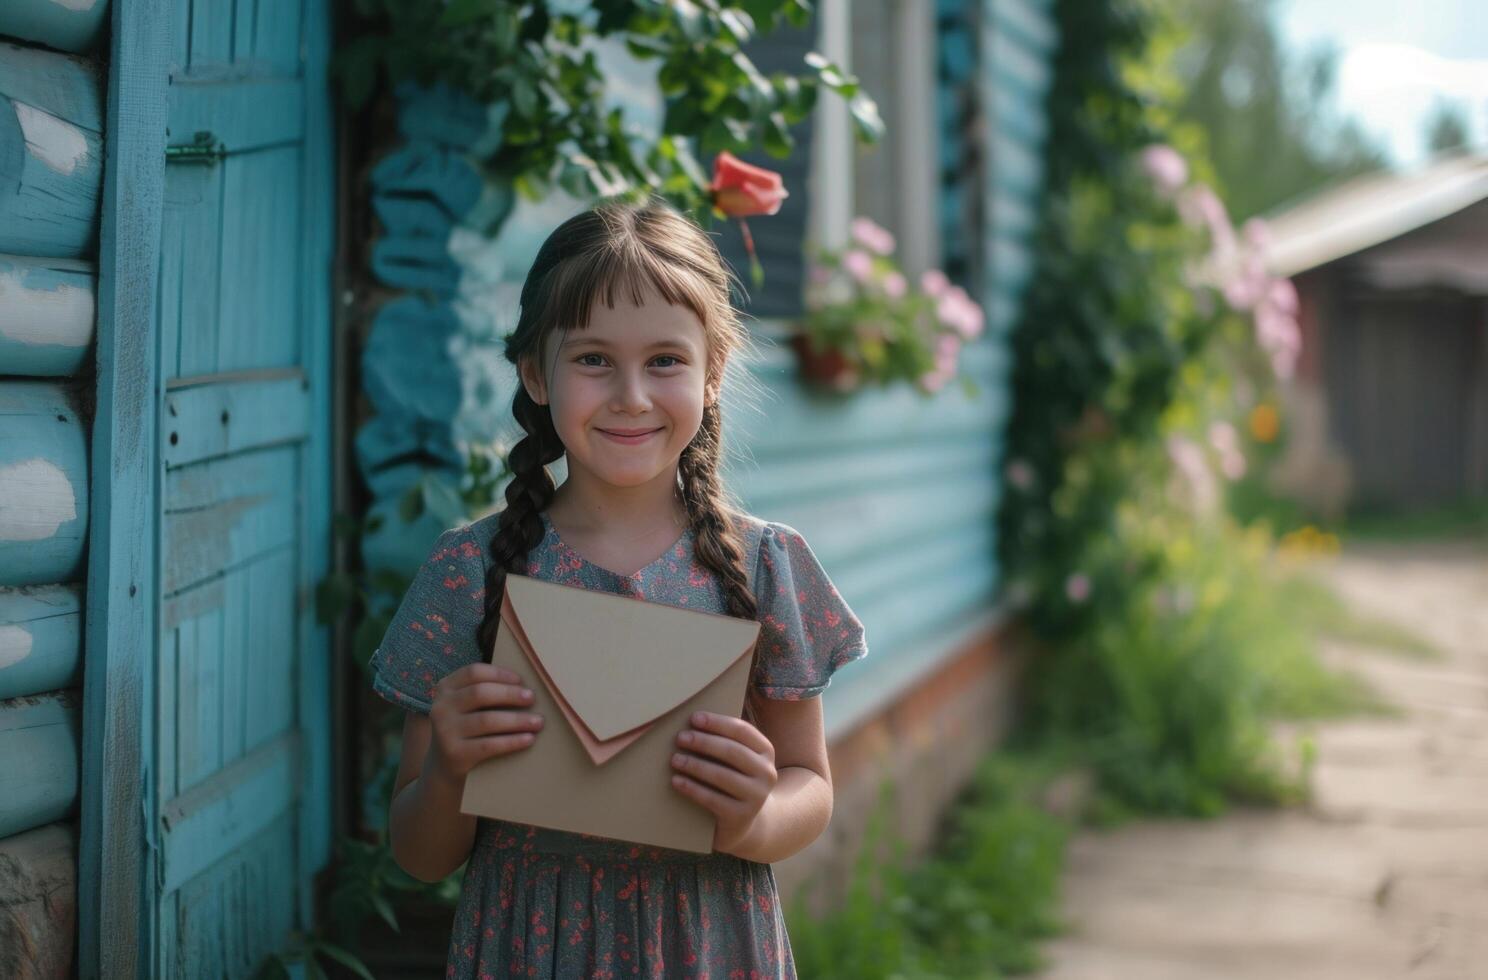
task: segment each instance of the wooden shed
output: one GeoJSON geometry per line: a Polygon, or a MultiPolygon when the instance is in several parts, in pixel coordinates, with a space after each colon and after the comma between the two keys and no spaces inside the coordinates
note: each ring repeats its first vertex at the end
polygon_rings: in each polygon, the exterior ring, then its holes
{"type": "MultiPolygon", "coordinates": [[[[401,144],[376,161],[368,189],[339,178],[336,111],[326,73],[336,27],[330,0],[10,0],[0,7],[0,789],[0,976],[245,977],[294,930],[316,926],[319,874],[354,816],[336,789],[352,769],[347,701],[365,695],[365,681],[315,618],[313,591],[332,566],[331,513],[353,483],[385,515],[411,482],[453,472],[461,440],[490,434],[514,383],[489,356],[537,243],[567,202],[514,213],[493,243],[469,234],[492,195],[460,168],[485,112],[443,92],[402,91],[401,144]],[[399,294],[378,308],[360,347],[338,292],[352,255],[364,252],[378,287],[399,294]],[[456,381],[460,399],[428,399],[407,372],[456,381]],[[347,411],[365,393],[370,415],[347,411]],[[347,219],[374,212],[376,228],[347,219]]],[[[1004,721],[1010,667],[994,540],[1011,328],[1026,278],[1054,31],[1049,0],[822,0],[811,28],[752,41],[759,63],[786,67],[812,47],[862,72],[894,135],[871,156],[857,153],[844,107],[830,98],[800,130],[793,160],[752,159],[788,173],[792,207],[755,227],[770,286],[750,311],[767,353],[748,369],[772,392],[767,410],[729,413],[730,441],[743,451],[730,479],[751,510],[800,529],[867,626],[871,651],[824,695],[839,800],[831,833],[779,869],[785,891],[815,873],[843,875],[883,776],[901,784],[901,826],[916,845],[1004,721]],[[910,273],[941,265],[984,303],[989,327],[962,359],[979,388],[927,400],[904,388],[827,398],[800,387],[784,336],[797,312],[805,241],[840,242],[859,213],[894,230],[910,273]]],[[[366,554],[391,566],[421,557],[448,516],[434,510],[367,542],[366,554]]]]}
{"type": "Polygon", "coordinates": [[[1488,156],[1455,153],[1411,172],[1358,178],[1269,217],[1271,272],[1292,278],[1299,292],[1303,348],[1296,378],[1286,387],[1294,433],[1277,474],[1281,488],[1335,515],[1347,508],[1404,510],[1446,506],[1488,498],[1488,156]]]}

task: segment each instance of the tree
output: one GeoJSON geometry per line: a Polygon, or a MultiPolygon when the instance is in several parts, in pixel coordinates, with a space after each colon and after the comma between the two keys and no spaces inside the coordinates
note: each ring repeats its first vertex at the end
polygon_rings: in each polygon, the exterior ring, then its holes
{"type": "Polygon", "coordinates": [[[1442,153],[1466,147],[1470,140],[1468,122],[1464,111],[1460,104],[1438,101],[1431,116],[1423,129],[1423,139],[1429,151],[1434,154],[1442,153]]]}
{"type": "Polygon", "coordinates": [[[1289,58],[1276,36],[1272,14],[1273,0],[1163,0],[1191,37],[1173,60],[1187,93],[1176,108],[1178,120],[1203,128],[1220,191],[1237,222],[1342,179],[1385,168],[1389,163],[1384,151],[1372,143],[1354,119],[1336,119],[1329,104],[1336,81],[1337,49],[1321,48],[1299,58],[1289,58]]]}

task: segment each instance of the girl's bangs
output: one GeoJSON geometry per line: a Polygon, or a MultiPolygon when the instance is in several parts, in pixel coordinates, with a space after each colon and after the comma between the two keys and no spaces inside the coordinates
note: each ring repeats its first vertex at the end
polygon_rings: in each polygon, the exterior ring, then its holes
{"type": "Polygon", "coordinates": [[[600,300],[613,309],[617,296],[626,296],[634,306],[643,303],[648,286],[653,288],[667,303],[689,309],[708,331],[717,317],[713,310],[714,298],[705,281],[690,268],[662,261],[644,247],[628,248],[602,248],[580,255],[560,264],[553,272],[548,301],[545,305],[548,327],[582,329],[588,325],[594,302],[600,300]]]}

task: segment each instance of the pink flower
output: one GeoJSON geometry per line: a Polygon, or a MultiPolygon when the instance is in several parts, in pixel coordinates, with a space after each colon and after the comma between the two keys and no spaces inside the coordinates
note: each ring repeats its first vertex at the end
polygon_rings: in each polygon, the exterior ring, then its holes
{"type": "Polygon", "coordinates": [[[1238,449],[1238,440],[1236,431],[1231,423],[1223,420],[1217,420],[1210,424],[1209,433],[1209,440],[1216,450],[1223,453],[1238,449]]]}
{"type": "Polygon", "coordinates": [[[898,272],[892,272],[884,279],[883,286],[885,294],[892,298],[897,299],[903,296],[907,290],[907,282],[904,276],[898,272]]]}
{"type": "Polygon", "coordinates": [[[943,272],[937,269],[930,269],[921,274],[920,281],[920,289],[933,298],[939,298],[951,285],[948,279],[943,272]]]}
{"type": "Polygon", "coordinates": [[[1246,459],[1240,450],[1237,432],[1228,421],[1218,420],[1211,424],[1209,431],[1209,439],[1211,444],[1220,455],[1220,469],[1228,479],[1236,480],[1243,476],[1246,470],[1246,459]]]}
{"type": "Polygon", "coordinates": [[[1213,476],[1206,463],[1201,448],[1186,437],[1174,435],[1167,440],[1167,450],[1175,468],[1187,483],[1190,494],[1197,509],[1202,512],[1209,512],[1218,501],[1218,491],[1213,476]]]}
{"type": "Polygon", "coordinates": [[[939,390],[950,378],[953,374],[939,369],[923,373],[918,379],[918,383],[928,392],[932,393],[939,390]]]}
{"type": "Polygon", "coordinates": [[[957,286],[951,286],[941,295],[936,311],[938,319],[966,339],[972,339],[981,333],[984,328],[984,317],[980,306],[973,301],[963,289],[957,286]]]}
{"type": "Polygon", "coordinates": [[[866,217],[858,217],[851,222],[851,232],[854,239],[862,246],[881,255],[889,255],[895,248],[895,239],[891,233],[866,217]]]}
{"type": "Polygon", "coordinates": [[[1200,184],[1189,187],[1179,198],[1178,203],[1180,216],[1192,226],[1208,229],[1214,262],[1222,267],[1232,261],[1237,251],[1236,236],[1223,203],[1210,187],[1200,184]]]}
{"type": "Polygon", "coordinates": [[[1238,273],[1225,283],[1224,294],[1227,302],[1237,311],[1251,309],[1266,295],[1270,287],[1270,278],[1265,268],[1264,261],[1258,252],[1252,251],[1245,256],[1238,273]]]}
{"type": "Polygon", "coordinates": [[[810,269],[809,278],[811,283],[821,285],[830,281],[831,277],[831,271],[827,267],[817,264],[813,264],[810,269]]]}
{"type": "Polygon", "coordinates": [[[1089,577],[1083,573],[1075,573],[1067,578],[1065,585],[1065,591],[1068,598],[1074,603],[1082,603],[1089,597],[1091,590],[1091,583],[1089,577]]]}
{"type": "Polygon", "coordinates": [[[1141,154],[1141,161],[1144,170],[1161,194],[1170,197],[1183,187],[1188,177],[1188,167],[1183,157],[1171,147],[1163,144],[1156,144],[1146,147],[1141,154]]]}
{"type": "Polygon", "coordinates": [[[858,249],[854,249],[847,252],[842,259],[842,266],[860,283],[867,283],[872,278],[872,258],[868,253],[858,249]]]}
{"type": "Polygon", "coordinates": [[[1270,288],[1266,298],[1271,305],[1280,311],[1294,316],[1299,313],[1299,297],[1294,285],[1290,279],[1280,278],[1271,281],[1270,288]]]}
{"type": "Polygon", "coordinates": [[[1222,453],[1220,462],[1221,470],[1227,478],[1233,481],[1242,478],[1246,471],[1246,459],[1238,450],[1222,453]]]}

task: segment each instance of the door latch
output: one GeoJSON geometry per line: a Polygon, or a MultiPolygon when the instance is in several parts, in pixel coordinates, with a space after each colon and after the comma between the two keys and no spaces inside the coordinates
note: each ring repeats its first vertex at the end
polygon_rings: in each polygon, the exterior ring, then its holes
{"type": "Polygon", "coordinates": [[[227,154],[227,149],[224,143],[209,131],[197,131],[192,142],[188,144],[166,146],[167,162],[213,166],[227,154]]]}

